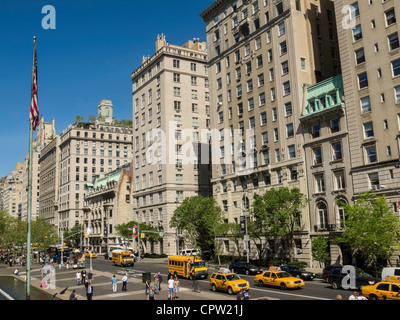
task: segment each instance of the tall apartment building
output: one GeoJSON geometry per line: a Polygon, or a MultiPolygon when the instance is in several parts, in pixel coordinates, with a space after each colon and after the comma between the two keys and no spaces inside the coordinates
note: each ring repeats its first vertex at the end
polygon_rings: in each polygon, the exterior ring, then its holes
{"type": "Polygon", "coordinates": [[[400,59],[399,26],[397,19],[400,13],[400,2],[393,0],[358,0],[336,0],[335,5],[344,90],[348,128],[351,169],[354,196],[372,189],[378,197],[385,194],[395,213],[399,213],[400,191],[399,135],[400,127],[400,59]]]}
{"type": "Polygon", "coordinates": [[[57,135],[49,144],[42,149],[39,161],[40,170],[39,179],[39,211],[38,216],[55,226],[58,226],[58,213],[59,187],[60,177],[59,179],[60,167],[60,137],[57,135]]]}
{"type": "MultiPolygon", "coordinates": [[[[303,108],[303,86],[314,84],[339,73],[340,68],[333,1],[327,0],[284,0],[280,1],[256,0],[217,0],[200,14],[206,24],[209,65],[211,127],[221,132],[220,140],[217,144],[220,150],[221,164],[213,164],[212,177],[213,195],[224,209],[229,222],[239,222],[240,218],[249,208],[255,196],[264,194],[271,187],[298,187],[302,193],[307,194],[306,168],[303,147],[303,136],[300,130],[300,118],[303,108]]],[[[297,259],[311,261],[311,245],[309,239],[310,224],[308,211],[304,210],[301,229],[296,240],[297,259]]],[[[268,257],[282,257],[285,253],[281,251],[281,244],[270,239],[264,239],[268,246],[268,257]]],[[[242,242],[237,249],[234,243],[225,240],[225,253],[237,254],[246,248],[242,242]]],[[[257,258],[257,250],[250,241],[250,256],[257,258]]]]}
{"type": "Polygon", "coordinates": [[[400,62],[399,25],[396,18],[400,13],[400,3],[394,0],[378,1],[350,1],[338,0],[336,4],[336,10],[339,18],[337,23],[341,58],[343,62],[343,80],[349,130],[352,173],[355,194],[372,189],[378,194],[386,194],[393,203],[394,210],[398,211],[400,185],[399,152],[400,90],[400,62]],[[345,5],[352,7],[348,20],[342,12],[345,5]]]}
{"type": "Polygon", "coordinates": [[[24,167],[24,163],[18,162],[16,165],[16,169],[12,171],[5,177],[1,178],[0,183],[0,203],[1,205],[0,210],[3,210],[11,216],[15,218],[19,218],[19,207],[22,202],[23,176],[24,167]]]}
{"type": "Polygon", "coordinates": [[[103,175],[131,162],[132,160],[132,127],[113,126],[113,107],[111,101],[104,100],[99,103],[98,114],[102,120],[91,123],[78,123],[70,126],[62,132],[59,138],[59,198],[57,199],[58,223],[58,227],[60,231],[69,229],[78,224],[84,224],[86,219],[84,215],[84,188],[87,183],[91,183],[96,176],[103,175]]]}
{"type": "MultiPolygon", "coordinates": [[[[31,214],[31,219],[34,220],[38,217],[39,213],[40,181],[40,167],[39,162],[42,149],[48,145],[56,136],[55,123],[54,118],[51,123],[45,122],[43,116],[42,116],[38,125],[36,137],[32,144],[32,175],[31,214]]],[[[22,220],[26,220],[28,213],[28,194],[29,162],[29,150],[25,157],[24,164],[23,185],[22,194],[21,217],[22,220]]]]}
{"type": "Polygon", "coordinates": [[[156,53],[150,57],[144,58],[141,65],[132,73],[133,91],[133,116],[134,128],[133,137],[134,151],[133,200],[134,220],[157,228],[163,235],[162,240],[147,251],[174,255],[178,244],[177,232],[175,228],[170,228],[170,220],[173,213],[183,199],[197,194],[210,195],[209,184],[209,164],[200,165],[201,155],[195,156],[200,148],[202,134],[206,135],[210,126],[209,88],[206,43],[198,40],[190,41],[181,46],[167,44],[164,36],[158,36],[156,43],[156,53]]]}

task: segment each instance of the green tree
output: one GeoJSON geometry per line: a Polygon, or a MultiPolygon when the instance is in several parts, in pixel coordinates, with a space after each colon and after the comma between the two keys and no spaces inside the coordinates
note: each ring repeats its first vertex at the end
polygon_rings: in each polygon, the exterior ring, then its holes
{"type": "Polygon", "coordinates": [[[78,124],[82,122],[83,122],[84,118],[83,116],[79,115],[77,115],[74,119],[74,121],[73,119],[74,124],[78,124]]]}
{"type": "Polygon", "coordinates": [[[320,262],[320,264],[325,262],[329,256],[328,247],[328,243],[324,236],[322,235],[318,235],[318,237],[314,238],[312,241],[312,256],[316,261],[320,262]]]}
{"type": "Polygon", "coordinates": [[[82,240],[84,236],[84,229],[82,225],[74,225],[71,229],[64,231],[63,237],[64,239],[64,243],[66,243],[66,245],[71,245],[75,247],[79,247],[80,245],[81,240],[81,236],[80,232],[82,231],[83,232],[82,236],[82,240]]]}
{"type": "Polygon", "coordinates": [[[31,240],[32,244],[38,244],[39,249],[43,250],[47,249],[50,245],[56,245],[60,241],[60,237],[58,236],[57,229],[43,218],[39,218],[32,221],[31,226],[31,240]]]}
{"type": "Polygon", "coordinates": [[[96,119],[96,117],[94,115],[90,115],[88,119],[90,121],[88,122],[95,123],[96,119]]]}
{"type": "MultiPolygon", "coordinates": [[[[140,241],[144,241],[157,242],[160,240],[161,236],[158,229],[156,228],[143,223],[138,224],[138,222],[134,221],[129,221],[129,222],[118,225],[115,227],[118,235],[119,235],[124,238],[128,239],[132,239],[133,237],[133,225],[139,225],[139,232],[145,234],[145,239],[140,241]]],[[[138,236],[140,237],[140,233],[138,236]]]]}
{"type": "Polygon", "coordinates": [[[272,188],[267,191],[264,195],[257,197],[253,203],[252,208],[255,220],[258,224],[257,228],[263,227],[267,236],[277,237],[281,239],[283,244],[287,246],[290,260],[292,260],[294,256],[294,238],[296,230],[301,230],[301,225],[302,209],[305,208],[309,201],[305,195],[300,192],[300,189],[296,188],[290,189],[286,187],[281,187],[278,189],[272,188]]]}
{"type": "Polygon", "coordinates": [[[181,205],[175,210],[170,222],[170,227],[175,228],[177,227],[185,233],[185,240],[189,242],[194,248],[199,248],[203,251],[211,250],[214,253],[216,237],[221,231],[219,227],[223,222],[223,211],[217,204],[214,198],[210,197],[194,196],[185,198],[181,205]]]}
{"type": "Polygon", "coordinates": [[[345,230],[336,240],[341,243],[345,244],[352,252],[353,256],[357,256],[362,264],[367,267],[372,266],[377,267],[378,260],[388,260],[399,247],[400,241],[400,227],[398,219],[391,210],[384,196],[378,197],[371,191],[359,195],[353,206],[346,203],[341,203],[345,211],[345,219],[343,222],[345,226],[345,230]]]}

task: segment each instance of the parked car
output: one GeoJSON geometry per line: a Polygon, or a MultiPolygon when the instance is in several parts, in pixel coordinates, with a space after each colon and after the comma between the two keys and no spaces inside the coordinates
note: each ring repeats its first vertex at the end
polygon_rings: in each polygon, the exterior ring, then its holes
{"type": "Polygon", "coordinates": [[[324,267],[323,270],[322,275],[322,279],[326,282],[328,282],[328,276],[331,270],[335,268],[342,268],[343,266],[339,264],[335,264],[333,265],[329,265],[324,267]]]}
{"type": "Polygon", "coordinates": [[[234,273],[240,273],[248,275],[251,274],[258,274],[263,272],[263,270],[262,269],[258,267],[253,265],[246,262],[234,262],[233,264],[229,265],[229,270],[230,270],[234,273]]]}
{"type": "Polygon", "coordinates": [[[304,280],[313,280],[315,277],[315,273],[307,271],[302,267],[289,265],[284,265],[279,268],[283,271],[285,271],[295,277],[300,278],[304,280]]]}
{"type": "MultiPolygon", "coordinates": [[[[354,267],[355,271],[355,280],[353,275],[349,274],[350,278],[348,284],[348,289],[357,290],[361,290],[364,286],[368,285],[372,285],[380,281],[380,279],[374,277],[365,272],[361,268],[354,267]]],[[[344,268],[335,268],[330,271],[328,277],[328,281],[331,285],[333,289],[343,288],[342,283],[343,278],[347,276],[348,274],[344,268]]]]}

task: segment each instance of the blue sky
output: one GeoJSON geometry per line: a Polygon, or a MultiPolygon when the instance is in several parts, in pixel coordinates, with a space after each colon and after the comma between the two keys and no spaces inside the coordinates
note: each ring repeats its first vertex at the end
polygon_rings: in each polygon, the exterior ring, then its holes
{"type": "Polygon", "coordinates": [[[155,51],[155,42],[157,35],[163,33],[170,44],[182,45],[188,40],[199,38],[205,42],[205,24],[199,14],[215,1],[213,0],[189,1],[185,0],[153,1],[119,0],[18,0],[12,1],[0,0],[0,109],[2,115],[0,129],[0,178],[15,169],[15,163],[23,161],[29,146],[29,114],[33,41],[33,36],[37,36],[39,108],[39,112],[47,123],[55,119],[56,132],[59,134],[72,123],[77,114],[82,115],[86,121],[90,115],[97,115],[97,105],[103,99],[112,100],[114,107],[114,117],[118,119],[132,119],[132,92],[131,73],[140,65],[143,55],[152,55],[155,51]],[[56,29],[42,29],[42,20],[47,16],[41,10],[46,4],[55,7],[56,29]]]}

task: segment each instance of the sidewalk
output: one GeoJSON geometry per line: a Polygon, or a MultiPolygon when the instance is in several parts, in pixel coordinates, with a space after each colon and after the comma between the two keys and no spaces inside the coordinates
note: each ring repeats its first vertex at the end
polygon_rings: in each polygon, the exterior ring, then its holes
{"type": "MultiPolygon", "coordinates": [[[[145,285],[142,281],[141,274],[129,275],[126,293],[122,291],[122,283],[121,279],[123,270],[118,271],[115,274],[118,281],[116,294],[112,292],[111,278],[114,274],[107,272],[103,272],[94,270],[93,275],[93,300],[147,300],[145,293],[145,285]]],[[[75,290],[79,300],[87,300],[84,285],[77,285],[75,278],[76,270],[71,268],[59,271],[57,266],[55,266],[55,289],[44,289],[40,288],[41,278],[41,266],[36,263],[32,263],[31,268],[31,286],[37,288],[62,300],[68,300],[72,290],[75,290]]],[[[179,300],[236,300],[236,296],[222,293],[213,293],[209,288],[205,289],[200,293],[193,292],[191,289],[180,287],[179,296],[179,300]]],[[[19,267],[19,276],[12,275],[16,267],[11,268],[6,265],[0,265],[0,276],[9,276],[14,277],[26,283],[26,267],[19,267]]],[[[168,285],[164,282],[158,295],[156,295],[156,300],[167,300],[168,290],[168,285]]],[[[165,279],[167,275],[163,275],[165,279]]]]}

